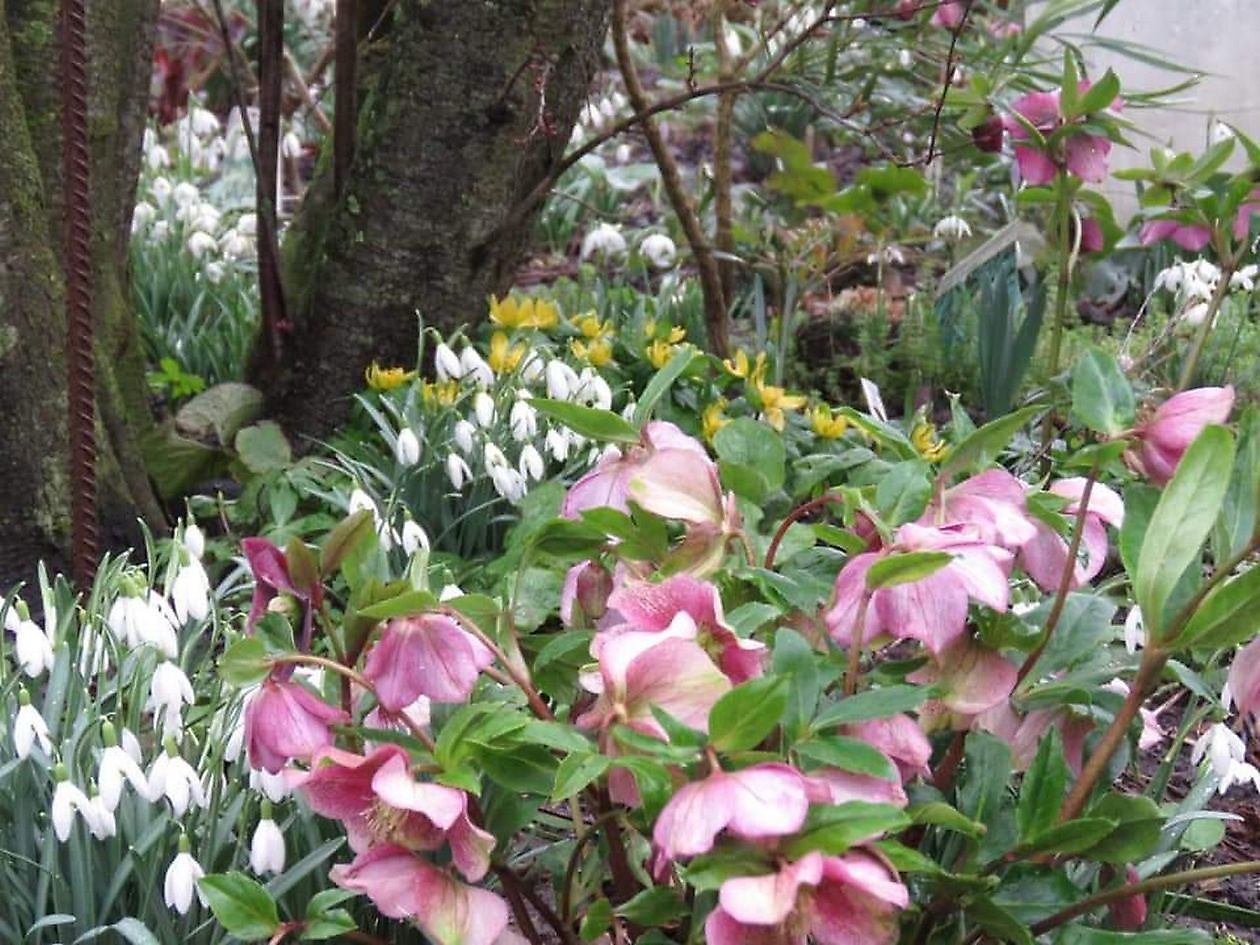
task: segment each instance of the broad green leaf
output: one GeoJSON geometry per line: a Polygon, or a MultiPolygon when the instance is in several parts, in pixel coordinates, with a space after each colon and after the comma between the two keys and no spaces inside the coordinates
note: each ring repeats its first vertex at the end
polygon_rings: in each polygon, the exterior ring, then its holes
{"type": "Polygon", "coordinates": [[[931,694],[931,690],[925,687],[910,685],[896,685],[864,691],[841,699],[823,708],[813,722],[812,729],[817,731],[833,726],[889,717],[904,712],[915,711],[931,694]]]}
{"type": "Polygon", "coordinates": [[[1171,929],[1129,933],[1100,929],[1073,924],[1064,927],[1056,940],[1056,945],[1211,945],[1216,940],[1208,933],[1195,929],[1171,929]]]}
{"type": "Polygon", "coordinates": [[[894,464],[885,475],[881,476],[876,486],[875,499],[876,506],[881,516],[888,525],[894,527],[918,519],[926,508],[932,493],[932,483],[929,475],[930,467],[919,459],[894,464]]]}
{"type": "Polygon", "coordinates": [[[1112,70],[1108,69],[1102,77],[1092,84],[1088,91],[1081,97],[1077,105],[1078,114],[1088,114],[1103,110],[1113,102],[1119,93],[1120,89],[1120,81],[1112,70]]]}
{"type": "Polygon", "coordinates": [[[257,683],[264,679],[270,671],[271,665],[264,642],[257,637],[249,637],[237,641],[228,647],[219,661],[218,672],[226,682],[234,686],[245,686],[257,683]]]}
{"type": "Polygon", "coordinates": [[[630,443],[638,442],[640,438],[639,430],[617,413],[558,400],[543,398],[532,398],[529,402],[535,409],[579,434],[598,441],[630,443]]]}
{"type": "Polygon", "coordinates": [[[886,755],[865,741],[853,737],[832,735],[828,736],[816,736],[795,746],[798,754],[823,765],[891,781],[899,779],[896,768],[886,755]]]}
{"type": "Polygon", "coordinates": [[[604,755],[587,752],[576,752],[566,757],[560,764],[555,774],[555,784],[550,796],[554,802],[573,797],[605,773],[611,765],[611,760],[604,755]]]}
{"type": "Polygon", "coordinates": [[[910,825],[910,818],[902,811],[890,805],[853,801],[834,805],[816,805],[811,807],[805,824],[794,838],[782,842],[782,849],[788,857],[797,858],[815,850],[828,855],[842,854],[855,845],[878,835],[896,832],[910,825]]]}
{"type": "MultiPolygon", "coordinates": [[[[789,679],[789,702],[784,721],[785,728],[790,738],[795,738],[814,716],[824,684],[816,653],[802,635],[794,629],[782,626],[775,633],[772,663],[774,674],[789,679]]],[[[733,621],[733,614],[728,616],[728,621],[733,621]]]]}
{"type": "Polygon", "coordinates": [[[989,422],[977,429],[951,450],[940,471],[941,480],[947,482],[955,476],[973,469],[978,470],[989,465],[1007,446],[1016,433],[1033,420],[1036,415],[1046,409],[1038,405],[1023,408],[989,422]]]}
{"type": "Polygon", "coordinates": [[[985,825],[971,819],[943,800],[912,805],[907,811],[915,825],[937,826],[972,837],[980,837],[985,831],[985,825]]]}
{"type": "Polygon", "coordinates": [[[687,883],[699,892],[703,892],[718,889],[727,879],[738,876],[767,875],[776,871],[768,853],[740,844],[729,846],[718,846],[711,852],[694,858],[682,871],[682,876],[687,883]]]}
{"type": "Polygon", "coordinates": [[[930,576],[953,561],[953,555],[942,551],[917,551],[890,555],[875,562],[866,573],[866,588],[871,591],[918,581],[930,576]]]}
{"type": "Polygon", "coordinates": [[[956,804],[959,810],[971,818],[984,824],[987,829],[976,852],[984,859],[991,859],[1006,853],[1015,842],[1015,831],[1013,806],[1007,790],[1007,785],[1011,770],[1011,749],[1006,743],[986,733],[972,732],[966,736],[964,759],[964,775],[958,793],[956,804]]]}
{"type": "Polygon", "coordinates": [[[415,615],[431,611],[438,606],[438,599],[430,591],[409,591],[359,610],[359,616],[373,620],[386,620],[398,617],[415,615]]]}
{"type": "Polygon", "coordinates": [[[264,939],[273,936],[279,925],[277,906],[272,897],[263,886],[242,873],[233,871],[225,874],[213,874],[203,877],[198,884],[217,920],[232,935],[243,940],[264,939]]]}
{"type": "Polygon", "coordinates": [[[339,522],[329,533],[320,550],[319,570],[325,577],[334,573],[348,554],[364,539],[374,531],[373,515],[370,510],[361,509],[339,522]]]}
{"type": "Polygon", "coordinates": [[[588,907],[579,928],[579,937],[586,942],[591,942],[599,938],[611,927],[614,918],[613,907],[606,898],[599,898],[588,907]]]}
{"type": "Polygon", "coordinates": [[[1029,843],[1057,823],[1069,776],[1068,767],[1064,759],[1062,741],[1057,729],[1052,727],[1041,740],[1035,759],[1023,777],[1016,809],[1016,819],[1021,843],[1029,843]]]}
{"type": "Polygon", "coordinates": [[[689,346],[680,346],[666,365],[655,374],[644,390],[636,405],[632,421],[634,426],[641,427],[648,422],[657,403],[677,379],[690,365],[696,356],[695,350],[689,346]]]}
{"type": "Polygon", "coordinates": [[[1015,945],[1033,945],[1034,939],[1027,925],[988,897],[978,897],[967,903],[965,910],[966,916],[978,926],[988,932],[998,941],[1015,945]]]}
{"type": "Polygon", "coordinates": [[[1203,600],[1175,642],[1176,647],[1193,646],[1207,648],[1227,647],[1248,641],[1260,632],[1260,567],[1253,567],[1247,571],[1218,586],[1203,600]]]}
{"type": "Polygon", "coordinates": [[[1025,853],[1044,853],[1075,854],[1092,847],[1097,843],[1100,836],[1105,836],[1113,831],[1117,826],[1117,821],[1104,818],[1088,817],[1049,827],[1021,845],[1025,853]]]}
{"type": "Polygon", "coordinates": [[[731,420],[714,436],[714,449],[720,460],[733,465],[753,470],[763,478],[770,492],[781,488],[785,480],[785,467],[786,455],[781,436],[767,425],[748,417],[731,420]]]}
{"type": "Polygon", "coordinates": [[[1083,852],[1087,858],[1119,865],[1137,862],[1150,854],[1158,843],[1166,818],[1156,803],[1148,797],[1113,792],[1106,795],[1087,810],[1086,817],[1112,820],[1117,823],[1117,827],[1083,852]]]}
{"type": "Polygon", "coordinates": [[[681,897],[679,890],[666,886],[655,886],[643,890],[616,908],[616,914],[637,926],[648,927],[664,925],[677,919],[686,913],[687,907],[681,897]]]}
{"type": "Polygon", "coordinates": [[[754,748],[778,725],[786,710],[788,702],[788,681],[782,677],[774,676],[750,680],[724,694],[713,706],[709,714],[710,742],[714,749],[723,752],[737,752],[754,748]]]}
{"type": "Polygon", "coordinates": [[[1073,371],[1073,396],[1072,411],[1077,420],[1093,431],[1109,436],[1118,434],[1132,426],[1136,416],[1136,403],[1131,384],[1112,357],[1098,348],[1090,348],[1078,360],[1073,371]]]}
{"type": "Polygon", "coordinates": [[[281,471],[289,467],[292,462],[292,453],[289,443],[279,425],[268,419],[238,430],[234,442],[235,450],[241,461],[250,472],[259,475],[281,471]]]}
{"type": "Polygon", "coordinates": [[[1163,492],[1142,542],[1134,584],[1135,597],[1142,611],[1148,632],[1158,639],[1162,636],[1164,607],[1182,574],[1200,557],[1202,546],[1218,515],[1228,486],[1233,462],[1234,444],[1231,434],[1223,427],[1208,425],[1189,447],[1182,458],[1172,479],[1163,492]]]}

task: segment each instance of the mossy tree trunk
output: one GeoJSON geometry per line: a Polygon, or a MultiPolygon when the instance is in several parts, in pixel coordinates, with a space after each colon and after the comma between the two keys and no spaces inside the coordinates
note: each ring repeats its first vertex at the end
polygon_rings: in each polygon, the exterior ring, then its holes
{"type": "MultiPolygon", "coordinates": [[[[61,170],[59,4],[54,0],[0,0],[0,587],[32,576],[38,559],[64,567],[70,532],[64,300],[61,256],[65,198],[61,170]]],[[[138,515],[160,528],[161,514],[145,472],[140,446],[151,425],[144,379],[144,360],[126,286],[127,242],[139,164],[158,0],[90,0],[88,8],[94,276],[93,283],[97,345],[99,492],[104,539],[113,543],[128,536],[138,515]]]]}
{"type": "Polygon", "coordinates": [[[286,243],[286,288],[293,325],[285,339],[280,366],[259,365],[255,378],[267,392],[271,414],[300,438],[323,436],[347,416],[350,394],[361,388],[364,369],[371,361],[410,366],[416,358],[418,319],[443,331],[484,317],[486,296],[506,290],[533,222],[533,216],[505,230],[507,214],[561,158],[598,62],[610,10],[609,0],[436,0],[397,5],[388,33],[369,47],[361,64],[357,148],[342,195],[333,194],[331,166],[320,170],[286,243]]]}

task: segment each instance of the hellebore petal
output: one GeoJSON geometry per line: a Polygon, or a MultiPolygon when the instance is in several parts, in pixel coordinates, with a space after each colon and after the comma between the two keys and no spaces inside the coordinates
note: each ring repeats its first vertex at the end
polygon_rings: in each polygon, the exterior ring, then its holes
{"type": "Polygon", "coordinates": [[[1173,220],[1165,220],[1151,220],[1141,226],[1139,237],[1141,244],[1145,246],[1164,240],[1170,240],[1187,251],[1197,252],[1203,249],[1211,240],[1211,229],[1204,224],[1188,224],[1173,220]]]}
{"type": "Polygon", "coordinates": [[[919,521],[920,525],[945,524],[965,524],[971,526],[981,541],[1014,551],[1034,534],[1034,528],[1026,509],[1026,488],[1018,478],[1001,469],[991,469],[971,477],[945,491],[939,504],[934,502],[919,521]]]}
{"type": "Polygon", "coordinates": [[[363,674],[375,685],[381,705],[389,712],[397,713],[413,703],[420,696],[425,696],[436,702],[457,703],[465,701],[471,692],[481,671],[493,663],[493,655],[485,645],[459,626],[453,619],[439,614],[424,615],[394,619],[387,622],[380,638],[368,654],[363,674]]]}
{"type": "Polygon", "coordinates": [[[897,767],[904,781],[917,776],[926,776],[930,773],[929,766],[932,751],[931,744],[916,721],[905,714],[898,714],[891,717],[855,723],[844,727],[844,733],[862,740],[876,748],[892,760],[897,767]]]}
{"type": "Polygon", "coordinates": [[[1111,142],[1102,136],[1082,133],[1070,135],[1065,144],[1065,163],[1068,171],[1086,182],[1097,183],[1104,181],[1107,175],[1107,160],[1111,147],[1111,142]]]}
{"type": "Polygon", "coordinates": [[[614,588],[612,577],[605,568],[593,561],[583,561],[570,568],[566,574],[561,594],[560,609],[561,620],[566,627],[586,628],[603,616],[607,609],[609,597],[614,588]]]}
{"type": "Polygon", "coordinates": [[[1053,160],[1040,149],[1029,145],[1017,145],[1014,150],[1021,179],[1030,186],[1044,186],[1053,182],[1058,170],[1053,160]]]}
{"type": "Polygon", "coordinates": [[[1174,396],[1159,407],[1149,421],[1139,426],[1136,432],[1139,442],[1126,456],[1131,465],[1157,485],[1165,485],[1171,478],[1184,452],[1207,425],[1223,423],[1227,420],[1234,402],[1234,388],[1230,385],[1223,387],[1207,387],[1188,390],[1174,396]]]}
{"type": "Polygon", "coordinates": [[[627,481],[628,496],[647,511],[665,518],[697,524],[721,524],[723,517],[723,497],[715,466],[707,456],[697,456],[693,451],[682,449],[666,449],[653,453],[627,481]]]}
{"type": "Polygon", "coordinates": [[[817,886],[822,880],[824,869],[823,856],[817,852],[810,852],[794,863],[786,864],[777,872],[761,876],[742,876],[726,880],[719,890],[719,900],[722,909],[732,918],[741,923],[763,926],[777,925],[785,921],[796,908],[800,886],[817,886]]]}
{"type": "Polygon", "coordinates": [[[332,744],[331,725],[349,722],[349,717],[344,711],[332,707],[297,684],[273,679],[265,681],[249,702],[245,714],[245,737],[251,765],[275,774],[292,758],[308,760],[314,752],[332,744]]]}
{"type": "Polygon", "coordinates": [[[827,857],[824,862],[824,875],[814,897],[811,931],[819,945],[889,945],[896,940],[898,922],[896,913],[908,906],[908,891],[895,874],[880,858],[863,850],[854,850],[840,857],[827,857]]]}
{"type": "Polygon", "coordinates": [[[1237,652],[1229,670],[1227,687],[1230,697],[1240,716],[1260,723],[1260,637],[1257,637],[1237,652]]]}
{"type": "Polygon", "coordinates": [[[1017,669],[998,653],[964,638],[938,654],[937,661],[910,675],[911,681],[922,683],[937,683],[944,691],[940,699],[947,708],[962,715],[977,715],[1005,702],[1016,685],[1017,669]]]}

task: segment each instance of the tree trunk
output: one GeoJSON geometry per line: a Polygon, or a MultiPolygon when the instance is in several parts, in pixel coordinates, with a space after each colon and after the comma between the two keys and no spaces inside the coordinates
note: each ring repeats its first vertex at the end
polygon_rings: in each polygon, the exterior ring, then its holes
{"type": "Polygon", "coordinates": [[[349,393],[361,388],[364,368],[372,361],[410,366],[416,359],[419,319],[443,331],[482,318],[487,297],[508,288],[534,217],[505,232],[499,231],[510,209],[540,181],[563,153],[596,67],[611,8],[607,0],[435,0],[427,4],[398,4],[389,33],[368,49],[362,67],[357,147],[343,194],[333,195],[331,167],[321,169],[286,242],[286,286],[293,323],[279,370],[260,367],[255,380],[267,391],[272,415],[298,436],[322,437],[348,415],[349,393]]]}
{"type": "MultiPolygon", "coordinates": [[[[55,0],[0,0],[0,444],[0,587],[31,577],[40,558],[64,568],[70,532],[64,301],[62,255],[65,194],[62,190],[59,55],[60,8],[55,0]]],[[[138,514],[160,528],[162,517],[144,470],[140,446],[150,427],[143,357],[126,286],[127,243],[145,118],[157,0],[94,0],[88,4],[89,132],[92,152],[93,290],[97,356],[99,495],[103,538],[111,545],[132,536],[138,514]]]]}

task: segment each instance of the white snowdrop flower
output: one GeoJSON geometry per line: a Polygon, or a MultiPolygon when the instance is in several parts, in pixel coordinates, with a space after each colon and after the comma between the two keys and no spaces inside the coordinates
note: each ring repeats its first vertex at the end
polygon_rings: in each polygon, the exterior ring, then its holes
{"type": "Polygon", "coordinates": [[[388,523],[380,519],[376,519],[376,531],[378,542],[382,551],[388,552],[401,543],[401,536],[397,530],[391,527],[388,523]]]}
{"type": "Polygon", "coordinates": [[[518,399],[512,406],[509,417],[512,437],[518,442],[524,442],[534,437],[537,432],[537,412],[527,401],[518,399]]]}
{"type": "Polygon", "coordinates": [[[145,618],[140,627],[142,643],[154,646],[169,659],[175,659],[178,655],[178,629],[181,624],[165,597],[150,589],[145,602],[145,618]]]}
{"type": "MultiPolygon", "coordinates": [[[[451,583],[444,585],[439,594],[439,602],[446,602],[464,596],[465,593],[458,585],[451,583]]],[[[426,697],[419,697],[425,699],[426,712],[427,711],[428,701],[426,697]]]]}
{"type": "Polygon", "coordinates": [[[370,511],[376,518],[379,514],[375,502],[361,489],[356,487],[352,491],[349,498],[347,512],[351,515],[360,511],[370,511]]]}
{"type": "Polygon", "coordinates": [[[147,164],[150,170],[155,170],[170,167],[172,162],[167,148],[159,144],[156,144],[146,149],[145,156],[147,164]]]}
{"type": "Polygon", "coordinates": [[[527,479],[531,478],[536,481],[541,481],[545,474],[545,466],[543,458],[532,443],[528,443],[522,448],[518,463],[519,470],[523,478],[527,479]]]}
{"type": "Polygon", "coordinates": [[[901,265],[905,263],[906,259],[904,251],[899,247],[895,245],[890,245],[877,252],[868,255],[866,260],[869,265],[875,265],[881,262],[885,265],[901,265]]]}
{"type": "Polygon", "coordinates": [[[1202,324],[1207,317],[1209,309],[1209,303],[1205,302],[1199,302],[1186,307],[1181,314],[1183,319],[1189,326],[1198,326],[1202,324]]]}
{"type": "Polygon", "coordinates": [[[196,259],[200,259],[208,253],[217,250],[217,244],[214,238],[207,233],[200,231],[195,231],[187,238],[186,247],[189,253],[196,259]]]}
{"type": "Polygon", "coordinates": [[[187,121],[192,133],[201,138],[205,138],[218,133],[221,128],[221,123],[213,113],[206,109],[193,104],[188,111],[187,121]]]}
{"type": "Polygon", "coordinates": [[[191,705],[195,698],[190,681],[181,668],[174,662],[162,661],[154,670],[150,683],[150,692],[145,708],[154,713],[155,724],[160,722],[165,737],[179,739],[183,733],[182,709],[185,704],[191,705]]]}
{"type": "Polygon", "coordinates": [[[173,186],[168,178],[160,175],[151,182],[149,189],[158,207],[163,207],[170,198],[173,191],[173,186]]]}
{"type": "Polygon", "coordinates": [[[526,483],[524,477],[515,469],[505,466],[496,464],[489,468],[489,473],[495,489],[503,498],[513,504],[517,504],[524,496],[526,492],[526,483]]]}
{"type": "Polygon", "coordinates": [[[218,244],[220,252],[225,256],[232,259],[238,259],[250,257],[255,254],[255,245],[253,239],[242,234],[235,228],[229,228],[220,238],[218,244]]]}
{"type": "Polygon", "coordinates": [[[1123,630],[1124,641],[1127,652],[1132,654],[1145,644],[1145,633],[1142,612],[1135,604],[1129,611],[1125,619],[1123,630]]]}
{"type": "Polygon", "coordinates": [[[409,556],[414,555],[421,550],[428,551],[430,547],[429,539],[423,528],[411,518],[407,518],[403,525],[401,532],[401,543],[404,550],[409,556]]]}
{"type": "Polygon", "coordinates": [[[290,792],[288,782],[282,771],[273,774],[261,769],[255,769],[251,768],[249,778],[250,789],[260,792],[274,803],[278,803],[286,798],[290,792]]]}
{"type": "Polygon", "coordinates": [[[218,244],[213,238],[213,234],[219,229],[221,217],[218,211],[208,205],[201,205],[192,213],[188,215],[185,221],[188,228],[193,231],[198,231],[211,237],[210,246],[217,248],[218,244]]]}
{"type": "Polygon", "coordinates": [[[582,242],[580,250],[580,260],[585,261],[592,257],[607,259],[617,259],[625,256],[627,251],[627,244],[625,238],[616,227],[606,223],[602,223],[586,234],[582,242]]]}
{"type": "Polygon", "coordinates": [[[466,455],[470,455],[474,449],[474,440],[476,428],[471,422],[462,418],[455,422],[453,428],[452,437],[458,449],[466,455]]]}
{"type": "Polygon", "coordinates": [[[208,577],[202,564],[197,558],[191,556],[179,567],[171,587],[171,596],[176,615],[181,625],[187,623],[189,619],[200,621],[208,616],[210,609],[210,587],[208,577]]]}
{"type": "Polygon", "coordinates": [[[58,765],[56,769],[59,779],[55,787],[51,807],[51,817],[55,834],[60,842],[65,843],[69,838],[76,812],[83,819],[85,823],[94,834],[100,830],[98,809],[83,791],[66,779],[64,766],[58,765]]]}
{"type": "Polygon", "coordinates": [[[1245,762],[1238,762],[1233,764],[1221,779],[1217,789],[1218,796],[1226,794],[1233,786],[1250,783],[1256,791],[1260,794],[1260,771],[1252,764],[1245,762]]]}
{"type": "Polygon", "coordinates": [[[548,430],[544,440],[544,447],[551,456],[559,463],[565,462],[568,456],[569,448],[569,439],[562,430],[554,428],[548,430]]]}
{"type": "Polygon", "coordinates": [[[195,522],[185,525],[181,538],[181,543],[191,556],[199,560],[204,556],[205,548],[205,534],[195,522]]]}
{"type": "Polygon", "coordinates": [[[510,468],[510,465],[503,451],[496,445],[492,443],[486,443],[483,452],[483,461],[488,471],[496,466],[499,467],[510,468]]]}
{"type": "Polygon", "coordinates": [[[548,396],[556,400],[568,400],[572,392],[577,386],[577,375],[570,366],[559,360],[551,360],[546,365],[545,374],[548,396]]]}
{"type": "Polygon", "coordinates": [[[252,237],[256,236],[257,230],[257,215],[251,211],[243,214],[237,220],[235,228],[243,236],[252,237]]]}
{"type": "Polygon", "coordinates": [[[208,905],[197,884],[206,875],[199,863],[192,857],[186,836],[181,836],[179,851],[165,872],[163,893],[165,905],[181,915],[186,915],[191,907],[194,893],[204,906],[208,905]]]}
{"type": "Polygon", "coordinates": [[[148,644],[156,647],[172,660],[178,655],[177,618],[162,596],[151,590],[146,592],[136,586],[130,594],[125,594],[116,599],[107,616],[107,624],[117,640],[129,648],[148,644]]]}
{"type": "Polygon", "coordinates": [[[30,696],[23,688],[19,694],[19,708],[12,725],[12,736],[17,757],[24,760],[28,757],[37,742],[45,754],[51,757],[53,749],[47,724],[40,713],[31,703],[30,696]]]}
{"type": "Polygon", "coordinates": [[[544,377],[545,365],[541,356],[535,351],[530,350],[524,357],[520,366],[520,376],[526,384],[534,384],[544,377]]]}
{"type": "Polygon", "coordinates": [[[171,234],[171,227],[168,221],[164,220],[158,220],[153,226],[150,232],[149,239],[151,243],[159,243],[165,241],[171,234]]]}
{"type": "Polygon", "coordinates": [[[148,776],[149,798],[155,802],[164,797],[170,804],[174,817],[182,818],[192,804],[203,809],[207,806],[206,795],[198,773],[186,760],[174,752],[174,743],[168,739],[166,750],[158,755],[151,766],[148,776]]]}
{"type": "Polygon", "coordinates": [[[435,371],[439,380],[444,381],[463,378],[463,368],[459,358],[446,343],[442,342],[436,346],[434,354],[435,371]]]}
{"type": "Polygon", "coordinates": [[[400,465],[407,467],[415,466],[419,461],[421,449],[419,441],[414,431],[410,427],[400,430],[395,445],[395,458],[400,465]]]}
{"type": "Polygon", "coordinates": [[[110,813],[116,810],[121,798],[124,783],[130,783],[138,795],[146,800],[150,800],[148,779],[137,762],[116,740],[112,726],[106,723],[105,734],[106,746],[103,750],[98,764],[97,779],[100,801],[110,813]]]}
{"type": "Polygon", "coordinates": [[[126,753],[130,757],[139,765],[143,763],[142,751],[139,741],[133,732],[124,726],[119,734],[119,739],[121,746],[126,753]]]}
{"type": "Polygon", "coordinates": [[[587,442],[586,438],[580,434],[570,429],[564,429],[565,436],[568,440],[571,451],[582,448],[587,442]]]}
{"type": "Polygon", "coordinates": [[[175,185],[172,192],[172,196],[176,205],[181,208],[193,205],[199,203],[201,199],[199,189],[192,183],[186,181],[182,181],[175,185]]]}
{"type": "Polygon", "coordinates": [[[283,872],[285,864],[285,845],[283,836],[276,822],[272,819],[270,802],[264,801],[262,805],[261,816],[251,841],[249,862],[252,871],[259,876],[267,874],[277,875],[283,872]]]}
{"type": "Polygon", "coordinates": [[[476,385],[487,388],[494,386],[494,372],[472,345],[468,345],[461,351],[460,361],[463,377],[472,379],[476,385]]]}
{"type": "Polygon", "coordinates": [[[587,386],[589,393],[589,401],[590,405],[603,410],[611,410],[612,400],[612,392],[608,382],[600,375],[595,372],[587,386]]]}
{"type": "MultiPolygon", "coordinates": [[[[31,619],[24,603],[20,601],[16,607],[16,620],[10,621],[15,638],[14,643],[14,652],[18,662],[27,676],[34,678],[53,668],[55,660],[52,642],[48,634],[31,619]]],[[[45,617],[45,624],[50,628],[56,625],[56,615],[50,611],[45,617]]]]}
{"type": "Polygon", "coordinates": [[[854,31],[864,31],[869,25],[866,19],[859,17],[855,17],[851,22],[851,26],[854,31]]]}
{"type": "Polygon", "coordinates": [[[1186,265],[1192,270],[1193,274],[1202,284],[1214,286],[1221,276],[1221,269],[1205,258],[1199,258],[1186,265]]]}
{"type": "Polygon", "coordinates": [[[1246,757],[1246,747],[1241,738],[1226,725],[1222,723],[1215,723],[1194,742],[1191,758],[1192,764],[1198,764],[1206,757],[1214,774],[1219,778],[1224,778],[1233,764],[1244,761],[1246,757]]]}
{"type": "Polygon", "coordinates": [[[465,459],[456,453],[452,452],[446,458],[445,465],[447,476],[453,488],[458,492],[462,492],[464,486],[472,477],[472,472],[465,459]]]}
{"type": "Polygon", "coordinates": [[[614,152],[614,160],[617,164],[624,165],[630,162],[632,155],[632,150],[629,144],[623,143],[618,145],[614,152]]]}
{"type": "Polygon", "coordinates": [[[133,234],[143,229],[153,222],[157,214],[156,208],[151,204],[146,201],[142,200],[137,202],[133,210],[131,230],[133,234]]]}
{"type": "Polygon", "coordinates": [[[226,269],[223,264],[217,261],[211,261],[206,264],[203,271],[207,279],[211,284],[216,285],[221,283],[226,274],[226,269]]]}
{"type": "Polygon", "coordinates": [[[1211,123],[1209,130],[1209,141],[1211,145],[1215,145],[1227,140],[1234,139],[1236,134],[1232,128],[1224,122],[1218,119],[1214,119],[1211,123]]]}
{"type": "Polygon", "coordinates": [[[971,237],[972,231],[968,223],[960,216],[951,214],[938,221],[933,230],[933,236],[946,242],[958,242],[971,237]]]}
{"type": "Polygon", "coordinates": [[[1164,289],[1176,293],[1181,287],[1183,271],[1180,263],[1174,263],[1173,265],[1158,272],[1154,279],[1153,285],[1156,290],[1164,289]]]}
{"type": "Polygon", "coordinates": [[[1242,267],[1230,277],[1230,286],[1231,290],[1241,290],[1250,293],[1254,291],[1256,277],[1260,267],[1255,264],[1250,264],[1242,267]]]}
{"type": "Polygon", "coordinates": [[[677,246],[666,234],[650,234],[640,243],[639,250],[641,254],[650,264],[654,268],[660,270],[668,269],[674,265],[677,255],[677,246]]]}
{"type": "Polygon", "coordinates": [[[484,429],[492,426],[496,419],[496,411],[494,399],[485,391],[478,391],[473,398],[473,406],[474,416],[478,425],[484,429]]]}

